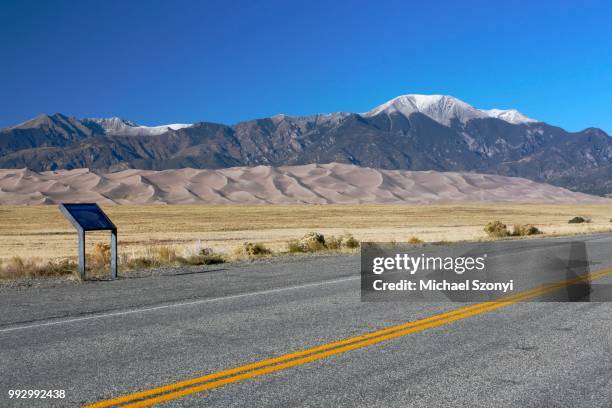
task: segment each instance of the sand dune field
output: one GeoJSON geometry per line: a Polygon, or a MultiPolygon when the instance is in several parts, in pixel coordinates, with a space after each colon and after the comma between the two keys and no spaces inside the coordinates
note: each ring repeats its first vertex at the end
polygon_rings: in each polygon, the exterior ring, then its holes
{"type": "Polygon", "coordinates": [[[217,170],[185,169],[155,171],[131,169],[107,174],[84,169],[37,172],[26,169],[0,169],[0,204],[53,204],[63,202],[95,202],[103,204],[339,204],[385,203],[390,204],[428,204],[466,202],[545,203],[604,203],[610,200],[520,178],[470,173],[419,171],[381,170],[336,163],[318,165],[286,166],[277,168],[266,166],[229,168],[217,170]]]}

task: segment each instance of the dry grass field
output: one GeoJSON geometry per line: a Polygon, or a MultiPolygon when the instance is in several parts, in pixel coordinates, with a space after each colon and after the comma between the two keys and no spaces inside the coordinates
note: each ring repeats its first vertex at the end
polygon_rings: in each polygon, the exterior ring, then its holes
{"type": "MultiPolygon", "coordinates": [[[[483,225],[492,220],[500,220],[510,226],[516,223],[535,224],[546,235],[584,233],[612,230],[612,205],[480,204],[443,205],[188,205],[108,206],[104,208],[118,228],[120,252],[126,258],[145,256],[154,248],[162,246],[175,248],[178,253],[189,252],[194,248],[209,247],[218,252],[227,253],[244,242],[261,242],[274,251],[285,251],[287,241],[298,238],[311,230],[330,236],[351,233],[360,241],[407,241],[413,236],[427,242],[484,239],[483,225]],[[568,225],[568,220],[575,216],[585,216],[591,219],[590,223],[568,225]]],[[[41,262],[69,258],[75,260],[77,253],[77,236],[71,225],[64,218],[56,206],[0,206],[0,260],[5,262],[16,256],[41,262]]],[[[106,233],[91,233],[88,237],[88,247],[109,239],[106,233]]]]}

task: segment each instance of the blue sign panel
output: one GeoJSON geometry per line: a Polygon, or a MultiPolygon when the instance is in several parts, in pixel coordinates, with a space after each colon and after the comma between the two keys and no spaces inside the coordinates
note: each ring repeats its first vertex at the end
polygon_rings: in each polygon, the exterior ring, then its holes
{"type": "Polygon", "coordinates": [[[93,203],[89,204],[62,204],[63,207],[74,221],[85,231],[106,230],[113,230],[117,228],[115,226],[110,220],[103,211],[97,205],[93,203]]]}
{"type": "Polygon", "coordinates": [[[95,231],[110,230],[111,234],[111,273],[112,279],[117,279],[117,228],[96,203],[75,203],[73,204],[60,204],[59,208],[66,217],[73,225],[77,229],[79,240],[78,248],[79,254],[79,273],[82,280],[85,280],[86,262],[85,245],[86,231],[95,231]]]}

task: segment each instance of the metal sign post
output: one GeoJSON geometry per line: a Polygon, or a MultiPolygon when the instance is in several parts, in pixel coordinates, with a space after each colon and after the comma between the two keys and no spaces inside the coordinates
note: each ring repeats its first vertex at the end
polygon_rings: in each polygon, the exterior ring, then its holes
{"type": "Polygon", "coordinates": [[[111,232],[111,275],[112,279],[116,279],[118,275],[117,270],[117,228],[97,204],[93,203],[73,204],[60,204],[59,208],[67,219],[70,221],[77,230],[79,241],[78,245],[79,251],[79,273],[81,280],[85,280],[86,263],[85,240],[87,231],[103,231],[107,230],[111,232]]]}

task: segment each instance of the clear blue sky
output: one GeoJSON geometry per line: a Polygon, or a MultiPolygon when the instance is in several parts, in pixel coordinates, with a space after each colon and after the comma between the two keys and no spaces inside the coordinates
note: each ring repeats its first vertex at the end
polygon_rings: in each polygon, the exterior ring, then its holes
{"type": "Polygon", "coordinates": [[[612,2],[608,1],[480,1],[321,2],[309,1],[12,1],[0,0],[0,127],[12,125],[42,113],[60,112],[77,117],[119,116],[147,125],[181,122],[210,121],[229,123],[281,113],[294,115],[336,111],[365,111],[397,95],[408,93],[436,93],[453,95],[479,108],[517,108],[529,116],[576,131],[593,125],[612,133],[612,2]]]}

